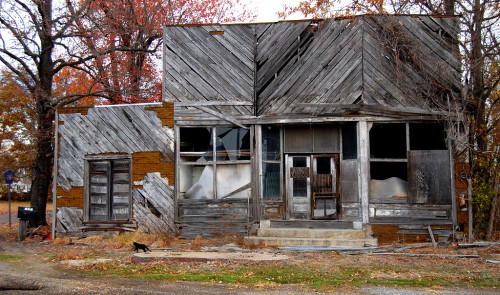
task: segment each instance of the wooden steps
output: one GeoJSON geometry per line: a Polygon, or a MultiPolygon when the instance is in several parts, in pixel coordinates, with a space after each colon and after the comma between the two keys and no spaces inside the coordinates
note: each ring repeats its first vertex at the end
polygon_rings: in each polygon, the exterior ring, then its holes
{"type": "Polygon", "coordinates": [[[362,229],[353,229],[353,222],[325,221],[273,221],[265,220],[260,222],[260,227],[257,231],[256,236],[252,236],[246,237],[246,242],[254,244],[262,244],[281,247],[290,246],[339,247],[354,247],[377,246],[377,239],[369,237],[367,239],[366,231],[362,229]]]}

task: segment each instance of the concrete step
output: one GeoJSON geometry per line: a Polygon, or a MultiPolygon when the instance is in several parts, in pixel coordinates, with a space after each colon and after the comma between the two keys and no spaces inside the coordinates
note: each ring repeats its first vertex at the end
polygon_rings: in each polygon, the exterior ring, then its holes
{"type": "Polygon", "coordinates": [[[294,238],[324,239],[363,239],[367,236],[364,230],[344,229],[332,229],[290,228],[259,228],[257,232],[257,236],[262,237],[294,238]]]}
{"type": "Polygon", "coordinates": [[[297,238],[275,237],[266,237],[250,236],[245,238],[245,242],[256,245],[261,244],[272,246],[284,247],[285,246],[308,246],[331,247],[354,247],[377,246],[377,239],[372,238],[362,239],[339,239],[317,238],[312,239],[310,238],[297,238]]]}
{"type": "Polygon", "coordinates": [[[353,229],[353,221],[322,220],[266,220],[267,222],[263,225],[261,221],[261,227],[265,226],[273,228],[305,228],[326,229],[353,229]]]}

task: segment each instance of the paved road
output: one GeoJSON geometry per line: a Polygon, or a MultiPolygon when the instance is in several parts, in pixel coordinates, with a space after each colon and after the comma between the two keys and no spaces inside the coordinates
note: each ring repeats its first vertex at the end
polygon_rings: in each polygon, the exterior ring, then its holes
{"type": "MultiPolygon", "coordinates": [[[[2,214],[4,215],[0,215],[0,224],[8,224],[9,221],[8,214],[2,214]]],[[[17,213],[16,211],[16,214],[12,214],[11,217],[11,221],[12,223],[16,223],[18,222],[17,213]]],[[[17,209],[16,210],[17,212],[17,209]]]]}

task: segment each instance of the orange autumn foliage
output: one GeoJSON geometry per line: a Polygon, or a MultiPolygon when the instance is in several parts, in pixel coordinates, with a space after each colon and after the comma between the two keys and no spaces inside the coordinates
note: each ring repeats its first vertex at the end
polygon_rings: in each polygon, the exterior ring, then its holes
{"type": "Polygon", "coordinates": [[[253,16],[243,7],[235,10],[236,6],[241,6],[238,0],[189,0],[173,1],[151,0],[127,0],[113,1],[97,0],[92,3],[87,14],[87,20],[78,22],[81,31],[89,32],[80,38],[82,42],[81,50],[87,52],[110,52],[95,59],[91,62],[85,64],[81,76],[72,78],[75,85],[66,88],[81,91],[83,86],[92,88],[92,92],[98,96],[100,100],[90,99],[89,103],[104,103],[103,98],[108,100],[108,103],[132,103],[161,101],[161,72],[162,30],[164,25],[195,23],[226,22],[249,19],[253,16]],[[91,24],[100,29],[94,30],[86,30],[87,24],[91,24]]]}

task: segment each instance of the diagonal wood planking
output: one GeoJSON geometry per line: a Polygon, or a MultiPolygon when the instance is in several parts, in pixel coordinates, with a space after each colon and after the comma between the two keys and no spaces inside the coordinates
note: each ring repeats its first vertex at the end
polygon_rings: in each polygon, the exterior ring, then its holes
{"type": "Polygon", "coordinates": [[[114,153],[124,153],[131,154],[135,152],[152,151],[159,151],[173,160],[173,136],[168,127],[163,126],[155,111],[145,111],[146,105],[122,105],[118,107],[101,107],[89,108],[87,116],[79,113],[65,113],[59,115],[59,119],[62,123],[59,127],[59,157],[58,184],[68,190],[73,186],[83,186],[84,162],[85,155],[91,154],[114,153]]]}
{"type": "MultiPolygon", "coordinates": [[[[256,110],[248,106],[209,106],[213,109],[236,118],[253,115],[280,118],[287,114],[318,114],[327,115],[337,110],[332,106],[321,107],[322,103],[341,105],[358,104],[374,105],[396,109],[410,108],[428,110],[430,103],[424,95],[438,87],[452,89],[453,96],[460,93],[460,68],[454,34],[458,33],[457,20],[453,18],[405,15],[397,16],[365,16],[340,19],[311,20],[256,24],[166,27],[164,34],[166,42],[165,69],[166,98],[176,101],[246,101],[254,103],[256,110]],[[390,24],[394,25],[410,42],[412,49],[419,58],[417,63],[397,57],[385,38],[390,24]],[[298,104],[310,102],[311,106],[298,104]],[[211,35],[216,30],[220,35],[211,35]],[[434,79],[429,84],[429,76],[434,79]]],[[[199,109],[195,111],[192,107],[176,107],[176,119],[195,125],[202,122],[228,124],[199,109]]]]}
{"type": "MultiPolygon", "coordinates": [[[[165,46],[165,56],[168,61],[167,73],[164,75],[166,84],[164,96],[164,100],[187,101],[253,101],[253,72],[254,64],[253,60],[254,34],[253,27],[234,25],[213,25],[209,26],[184,26],[168,27],[164,36],[165,46]]],[[[253,108],[248,106],[234,106],[228,111],[235,114],[248,115],[253,114],[253,108]]],[[[219,108],[212,106],[214,110],[219,108]]]]}

